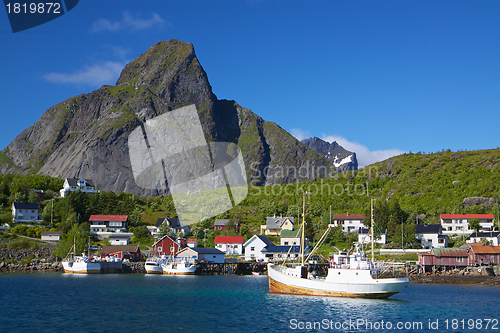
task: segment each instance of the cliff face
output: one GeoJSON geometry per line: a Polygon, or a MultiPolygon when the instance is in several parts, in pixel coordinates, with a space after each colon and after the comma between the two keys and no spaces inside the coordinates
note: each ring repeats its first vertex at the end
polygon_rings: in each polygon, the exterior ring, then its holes
{"type": "Polygon", "coordinates": [[[358,170],[358,162],[356,157],[356,153],[348,151],[341,146],[335,141],[331,143],[325,141],[316,137],[311,138],[300,141],[316,152],[320,154],[326,158],[335,168],[338,168],[338,172],[349,170],[358,170]]]}
{"type": "Polygon", "coordinates": [[[35,124],[21,133],[0,155],[0,173],[38,173],[62,178],[73,177],[82,177],[94,180],[98,189],[130,192],[146,195],[157,194],[153,192],[146,192],[135,184],[132,172],[127,142],[130,133],[147,120],[162,114],[195,103],[207,142],[227,141],[238,144],[244,156],[248,179],[251,184],[260,185],[290,182],[307,179],[316,179],[319,175],[312,170],[328,168],[330,164],[326,159],[295,139],[275,123],[267,122],[257,115],[233,101],[219,100],[213,93],[206,74],[196,56],[192,45],[175,40],[158,42],[131,63],[125,66],[115,86],[104,86],[95,91],[68,99],[48,109],[35,124]],[[311,172],[305,172],[303,177],[292,171],[308,165],[311,172]]]}

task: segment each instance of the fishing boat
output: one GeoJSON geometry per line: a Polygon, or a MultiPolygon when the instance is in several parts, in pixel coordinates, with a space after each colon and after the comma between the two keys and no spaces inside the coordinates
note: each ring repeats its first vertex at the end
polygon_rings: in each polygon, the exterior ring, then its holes
{"type": "Polygon", "coordinates": [[[161,265],[164,274],[171,275],[194,275],[196,269],[196,265],[190,262],[184,258],[175,258],[175,248],[173,245],[170,250],[170,255],[167,260],[163,263],[161,265]]]}
{"type": "MultiPolygon", "coordinates": [[[[309,272],[308,266],[304,263],[303,244],[304,234],[302,237],[301,248],[302,263],[292,266],[279,265],[272,263],[268,263],[269,292],[274,293],[305,295],[359,298],[387,298],[402,291],[409,283],[408,278],[383,278],[378,275],[381,269],[374,266],[373,243],[373,204],[372,207],[372,224],[371,228],[372,242],[372,261],[367,260],[365,253],[361,251],[359,242],[355,244],[355,248],[348,251],[339,251],[330,258],[327,276],[321,277],[309,272]]],[[[327,230],[309,256],[318,248],[319,243],[324,240],[331,226],[327,230]]],[[[305,222],[303,218],[302,233],[305,222]]],[[[304,207],[305,205],[305,194],[304,196],[304,207]]]]}
{"type": "MultiPolygon", "coordinates": [[[[76,238],[75,236],[73,246],[68,254],[65,259],[63,259],[62,263],[65,273],[86,274],[99,274],[101,269],[101,263],[87,256],[84,252],[81,256],[75,256],[76,248],[76,238]]],[[[90,236],[89,238],[89,255],[90,257],[90,236]]]]}
{"type": "Polygon", "coordinates": [[[147,274],[163,274],[163,270],[162,265],[166,260],[163,258],[159,256],[152,256],[154,257],[147,258],[145,264],[146,275],[147,274]]]}
{"type": "Polygon", "coordinates": [[[185,260],[176,260],[172,256],[171,260],[169,257],[169,260],[161,265],[163,270],[163,274],[174,275],[194,275],[197,266],[185,260]]]}

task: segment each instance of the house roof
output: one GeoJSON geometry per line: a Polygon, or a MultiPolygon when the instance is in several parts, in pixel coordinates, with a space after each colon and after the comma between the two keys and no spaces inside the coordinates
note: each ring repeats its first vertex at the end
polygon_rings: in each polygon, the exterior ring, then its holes
{"type": "Polygon", "coordinates": [[[433,247],[432,252],[436,257],[468,257],[467,251],[466,249],[458,248],[434,248],[433,247]]]}
{"type": "Polygon", "coordinates": [[[128,215],[91,215],[89,221],[121,221],[123,222],[128,220],[128,215]]]}
{"type": "MultiPolygon", "coordinates": [[[[199,248],[193,247],[195,248],[187,248],[182,251],[188,250],[192,250],[198,253],[199,254],[224,254],[224,252],[214,248],[199,248]]],[[[179,254],[181,252],[180,250],[179,254]]]]}
{"type": "Polygon", "coordinates": [[[225,226],[229,221],[229,219],[216,219],[214,225],[217,226],[225,226]]]}
{"type": "Polygon", "coordinates": [[[294,221],[294,217],[267,217],[266,222],[266,228],[269,229],[280,229],[284,222],[288,219],[293,225],[294,221]]]}
{"type": "Polygon", "coordinates": [[[420,234],[439,234],[441,230],[441,224],[417,224],[416,227],[415,233],[420,234]]]}
{"type": "Polygon", "coordinates": [[[15,209],[29,209],[38,210],[39,208],[39,207],[38,203],[22,203],[14,202],[13,204],[15,209]]]}
{"type": "Polygon", "coordinates": [[[476,238],[485,238],[498,237],[500,233],[500,232],[496,231],[497,232],[477,232],[473,233],[467,237],[467,239],[476,238]]]}
{"type": "Polygon", "coordinates": [[[170,235],[165,235],[157,241],[152,245],[153,247],[166,238],[170,239],[173,242],[178,244],[177,239],[177,238],[169,236],[170,235]]]}
{"type": "Polygon", "coordinates": [[[62,235],[62,231],[41,231],[41,235],[43,236],[52,235],[62,235]]]}
{"type": "Polygon", "coordinates": [[[156,227],[159,228],[163,223],[165,219],[166,218],[158,218],[156,223],[156,227]]]}
{"type": "Polygon", "coordinates": [[[362,214],[335,214],[333,218],[335,220],[362,220],[364,219],[364,215],[362,214]]]}
{"type": "Polygon", "coordinates": [[[280,233],[280,237],[291,237],[296,238],[294,237],[301,238],[301,234],[300,230],[282,230],[280,233]]]}
{"type": "Polygon", "coordinates": [[[131,245],[125,246],[118,245],[116,246],[106,246],[102,247],[100,253],[102,254],[100,255],[106,254],[120,252],[140,252],[140,250],[139,246],[135,246],[131,245]]]}
{"type": "Polygon", "coordinates": [[[470,219],[474,218],[483,219],[494,219],[494,215],[492,214],[441,214],[440,217],[442,219],[470,219]]]}
{"type": "Polygon", "coordinates": [[[287,252],[290,250],[290,253],[296,253],[300,252],[300,246],[291,246],[282,245],[277,246],[275,245],[273,246],[268,246],[263,249],[262,252],[287,252]],[[291,247],[291,251],[290,248],[290,246],[291,247]]]}
{"type": "Polygon", "coordinates": [[[487,245],[480,243],[475,243],[470,245],[468,249],[472,249],[474,253],[479,254],[500,254],[500,246],[493,246],[487,245]]]}
{"type": "MultiPolygon", "coordinates": [[[[66,178],[66,179],[68,182],[69,186],[78,186],[78,180],[82,179],[84,178],[66,178]]],[[[93,181],[89,179],[84,179],[86,182],[88,187],[95,187],[95,185],[93,181]]]]}
{"type": "Polygon", "coordinates": [[[228,243],[235,244],[243,244],[244,240],[244,237],[238,237],[220,236],[216,236],[215,239],[214,243],[217,244],[221,243],[230,244],[228,243]]]}
{"type": "Polygon", "coordinates": [[[186,242],[190,243],[194,243],[198,240],[195,238],[191,238],[186,240],[188,241],[186,242]]]}
{"type": "Polygon", "coordinates": [[[266,246],[274,246],[274,243],[265,236],[259,235],[253,235],[243,246],[245,247],[256,239],[258,239],[263,242],[266,246]]]}

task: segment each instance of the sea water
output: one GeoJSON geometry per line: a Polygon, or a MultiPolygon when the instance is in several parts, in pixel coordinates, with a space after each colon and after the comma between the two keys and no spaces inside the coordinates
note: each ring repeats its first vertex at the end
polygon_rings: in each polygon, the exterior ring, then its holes
{"type": "Polygon", "coordinates": [[[79,275],[69,274],[2,274],[0,278],[0,332],[205,332],[480,332],[500,332],[500,311],[498,305],[500,295],[499,286],[476,286],[411,284],[400,293],[386,300],[369,300],[270,294],[267,289],[267,276],[175,276],[128,274],[79,275]]]}

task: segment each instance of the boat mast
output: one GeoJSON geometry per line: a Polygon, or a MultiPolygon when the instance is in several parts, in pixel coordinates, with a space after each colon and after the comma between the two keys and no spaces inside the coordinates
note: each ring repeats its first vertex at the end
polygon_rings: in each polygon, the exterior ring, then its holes
{"type": "Polygon", "coordinates": [[[373,201],[373,197],[371,200],[371,232],[370,230],[371,236],[371,256],[372,264],[374,264],[374,212],[373,201]]]}
{"type": "Polygon", "coordinates": [[[304,243],[305,231],[304,233],[305,225],[305,199],[306,195],[304,192],[303,197],[303,213],[302,230],[301,245],[300,254],[301,252],[302,266],[304,263],[304,243]]]}

